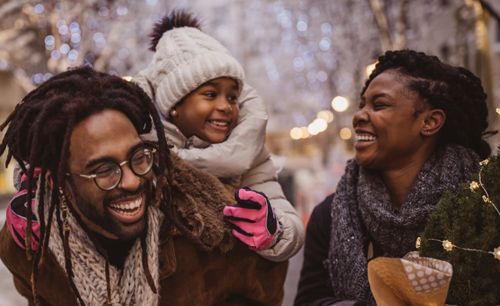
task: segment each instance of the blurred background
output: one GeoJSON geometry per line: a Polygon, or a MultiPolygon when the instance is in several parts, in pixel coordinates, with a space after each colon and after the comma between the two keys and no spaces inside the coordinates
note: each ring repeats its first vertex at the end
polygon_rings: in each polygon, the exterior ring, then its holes
{"type": "MultiPolygon", "coordinates": [[[[203,21],[202,30],[220,40],[241,63],[246,73],[248,83],[256,89],[267,103],[269,118],[267,130],[267,145],[280,172],[279,179],[288,198],[296,208],[306,225],[311,210],[333,191],[342,174],[346,161],[353,156],[352,117],[357,109],[359,93],[378,56],[386,51],[407,48],[438,56],[443,62],[466,67],[482,79],[490,109],[490,129],[499,130],[500,83],[500,0],[233,0],[122,0],[40,1],[20,0],[10,1],[0,0],[0,118],[2,122],[24,95],[51,77],[71,67],[89,65],[98,70],[121,76],[132,76],[148,66],[153,54],[148,48],[153,24],[174,8],[190,10],[203,21]]],[[[16,192],[12,183],[12,165],[5,169],[3,156],[0,160],[0,224],[5,220],[5,208],[11,195],[16,192]]],[[[0,290],[0,305],[24,305],[12,287],[11,277],[4,267],[0,267],[0,290]]],[[[291,305],[301,264],[301,253],[291,261],[284,305],[291,305]]],[[[500,143],[500,135],[488,139],[494,150],[500,143]]]]}

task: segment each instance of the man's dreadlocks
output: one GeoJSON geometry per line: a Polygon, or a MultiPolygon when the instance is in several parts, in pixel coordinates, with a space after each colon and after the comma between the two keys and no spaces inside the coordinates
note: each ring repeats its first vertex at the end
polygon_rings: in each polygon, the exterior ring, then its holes
{"type": "MultiPolygon", "coordinates": [[[[109,296],[109,258],[95,236],[71,205],[66,205],[66,196],[64,190],[68,169],[70,138],[74,127],[84,119],[108,109],[120,111],[129,118],[139,135],[149,133],[154,125],[158,138],[157,148],[158,154],[158,162],[153,168],[160,181],[156,186],[152,201],[153,205],[160,208],[168,220],[176,226],[199,249],[206,251],[210,250],[172,215],[169,185],[175,186],[182,192],[181,187],[175,182],[172,172],[172,163],[161,120],[153,103],[144,91],[137,85],[107,74],[97,72],[88,67],[80,67],[55,76],[30,93],[23,99],[0,127],[0,131],[9,126],[0,147],[1,156],[8,146],[7,165],[13,157],[27,176],[27,209],[26,248],[28,259],[32,258],[31,242],[32,234],[32,194],[35,182],[34,175],[35,168],[41,168],[38,210],[40,230],[40,243],[34,255],[32,274],[32,289],[36,304],[40,304],[36,285],[40,260],[46,252],[49,242],[52,219],[55,210],[57,226],[64,246],[65,264],[70,284],[81,305],[85,305],[74,283],[69,242],[69,227],[66,223],[67,209],[71,210],[80,225],[106,260],[106,277],[109,296]],[[47,225],[45,221],[45,188],[47,171],[49,171],[53,182],[51,202],[49,206],[47,225]]],[[[153,292],[157,292],[149,270],[146,253],[146,240],[144,235],[141,240],[143,267],[148,282],[153,292]]]]}
{"type": "MultiPolygon", "coordinates": [[[[486,101],[486,95],[481,84],[481,80],[468,70],[462,67],[455,67],[442,63],[436,56],[428,56],[423,53],[410,50],[402,50],[400,51],[388,51],[378,58],[378,63],[367,81],[361,93],[362,96],[374,78],[383,72],[389,70],[394,70],[397,75],[397,79],[404,87],[408,94],[417,94],[420,101],[416,103],[426,103],[434,109],[442,109],[446,115],[446,120],[440,132],[439,145],[444,145],[448,143],[454,143],[474,150],[483,160],[491,153],[491,149],[483,137],[497,132],[484,132],[488,126],[487,118],[488,112],[486,101]]],[[[415,105],[417,110],[417,116],[419,106],[415,105]]]]}

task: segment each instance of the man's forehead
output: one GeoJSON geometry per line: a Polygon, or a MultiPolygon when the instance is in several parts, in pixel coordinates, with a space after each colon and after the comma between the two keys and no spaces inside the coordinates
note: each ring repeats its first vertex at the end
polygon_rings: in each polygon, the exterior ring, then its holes
{"type": "Polygon", "coordinates": [[[114,110],[105,110],[88,117],[75,126],[71,136],[70,153],[71,158],[70,163],[76,162],[81,166],[88,160],[106,156],[120,158],[128,153],[129,149],[142,142],[130,119],[124,113],[114,110]]]}

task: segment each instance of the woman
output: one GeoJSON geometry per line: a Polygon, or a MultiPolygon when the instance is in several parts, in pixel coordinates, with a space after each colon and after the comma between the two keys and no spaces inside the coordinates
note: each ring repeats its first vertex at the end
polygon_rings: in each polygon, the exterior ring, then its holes
{"type": "Polygon", "coordinates": [[[367,261],[374,257],[401,257],[414,250],[418,233],[423,230],[428,216],[436,207],[444,190],[456,190],[459,184],[470,180],[471,174],[478,171],[479,161],[490,155],[490,147],[482,138],[486,133],[488,113],[485,94],[479,79],[466,69],[441,63],[438,58],[408,50],[398,51],[389,51],[379,57],[377,66],[367,81],[361,93],[359,108],[353,119],[353,126],[356,133],[355,158],[349,161],[335,193],[326,198],[313,212],[306,232],[305,257],[295,305],[375,305],[367,277],[367,261]]]}

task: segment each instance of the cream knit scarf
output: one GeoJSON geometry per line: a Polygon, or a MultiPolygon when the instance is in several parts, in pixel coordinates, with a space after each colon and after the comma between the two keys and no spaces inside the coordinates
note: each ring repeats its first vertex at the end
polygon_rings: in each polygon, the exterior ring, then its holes
{"type": "MultiPolygon", "coordinates": [[[[88,236],[68,210],[68,220],[70,228],[69,242],[75,285],[85,304],[89,306],[98,305],[137,305],[156,306],[159,302],[159,294],[153,294],[145,276],[142,264],[142,247],[138,238],[126,259],[123,271],[118,270],[113,266],[109,265],[111,296],[111,304],[107,300],[107,288],[105,272],[106,260],[101,256],[88,236]]],[[[163,215],[159,210],[151,206],[148,209],[147,249],[149,268],[156,287],[159,293],[159,231],[163,215]]],[[[57,228],[54,211],[50,237],[49,248],[55,256],[60,265],[66,273],[63,244],[57,228]]],[[[50,202],[51,189],[46,188],[45,209],[45,219],[48,220],[48,206],[50,202]]],[[[38,198],[35,205],[38,205],[38,198]]]]}

